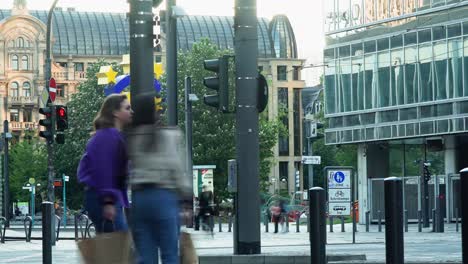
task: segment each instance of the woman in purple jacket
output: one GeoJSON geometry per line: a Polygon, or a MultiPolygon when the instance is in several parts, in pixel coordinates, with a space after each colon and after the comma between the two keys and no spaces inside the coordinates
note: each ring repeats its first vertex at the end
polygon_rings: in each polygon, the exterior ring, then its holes
{"type": "Polygon", "coordinates": [[[133,111],[125,95],[117,94],[112,94],[106,98],[100,110],[94,120],[94,132],[87,144],[85,152],[80,162],[78,169],[78,180],[86,185],[85,192],[85,201],[84,206],[98,233],[104,232],[123,231],[129,230],[124,215],[123,208],[128,207],[127,186],[126,182],[128,171],[128,157],[126,143],[125,139],[121,133],[122,129],[131,123],[133,111]]]}

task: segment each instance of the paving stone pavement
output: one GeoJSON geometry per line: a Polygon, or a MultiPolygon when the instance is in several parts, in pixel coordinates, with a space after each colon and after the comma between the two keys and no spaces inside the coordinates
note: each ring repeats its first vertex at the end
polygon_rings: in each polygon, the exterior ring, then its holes
{"type": "MultiPolygon", "coordinates": [[[[409,232],[405,234],[405,262],[424,263],[461,263],[461,232],[455,232],[455,224],[447,224],[444,233],[432,233],[430,228],[425,228],[422,233],[417,233],[417,225],[410,225],[409,232]]],[[[365,254],[368,263],[385,263],[385,230],[383,227],[381,232],[377,232],[377,226],[371,226],[371,233],[364,232],[366,227],[359,224],[355,239],[356,243],[352,244],[351,224],[345,224],[346,232],[341,232],[341,225],[335,225],[333,234],[327,231],[327,255],[360,254],[365,254]]],[[[262,254],[269,256],[305,256],[310,255],[309,238],[305,225],[300,225],[300,232],[296,234],[296,226],[291,223],[288,233],[272,234],[273,225],[269,226],[270,233],[266,233],[263,224],[261,228],[261,236],[262,254]]],[[[8,240],[8,237],[24,237],[24,231],[18,226],[6,231],[7,240],[4,244],[0,244],[0,263],[42,263],[42,241],[33,239],[41,236],[41,230],[33,229],[31,243],[23,240],[8,240]]],[[[233,254],[233,242],[232,233],[227,232],[228,226],[223,224],[223,232],[219,233],[217,224],[214,237],[204,231],[195,231],[188,229],[194,241],[197,252],[200,256],[220,256],[233,254]]],[[[74,239],[74,230],[70,227],[60,232],[60,236],[69,239],[65,240],[59,240],[53,248],[53,263],[65,263],[69,264],[80,263],[80,257],[74,239]]]]}

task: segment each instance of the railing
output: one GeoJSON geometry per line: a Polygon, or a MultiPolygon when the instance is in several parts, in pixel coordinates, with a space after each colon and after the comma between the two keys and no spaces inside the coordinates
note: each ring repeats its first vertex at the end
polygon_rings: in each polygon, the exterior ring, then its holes
{"type": "Polygon", "coordinates": [[[68,72],[52,72],[51,74],[53,78],[60,81],[61,80],[68,80],[68,72]]]}
{"type": "Polygon", "coordinates": [[[33,122],[23,122],[11,121],[9,126],[10,130],[18,130],[33,129],[37,129],[38,125],[37,123],[33,122]]]}
{"type": "Polygon", "coordinates": [[[74,80],[85,80],[86,78],[86,72],[82,71],[76,71],[71,74],[65,71],[60,71],[56,72],[52,72],[52,77],[59,81],[74,80]]]}
{"type": "Polygon", "coordinates": [[[39,97],[37,96],[9,96],[8,99],[8,104],[11,105],[15,105],[22,104],[20,105],[28,104],[37,105],[39,101],[39,97]]]}
{"type": "Polygon", "coordinates": [[[82,80],[86,79],[86,72],[82,71],[75,71],[75,80],[82,80]]]}

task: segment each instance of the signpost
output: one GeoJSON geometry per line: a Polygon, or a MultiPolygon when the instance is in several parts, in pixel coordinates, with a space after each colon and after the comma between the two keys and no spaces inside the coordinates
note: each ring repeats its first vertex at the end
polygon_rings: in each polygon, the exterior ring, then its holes
{"type": "Polygon", "coordinates": [[[302,163],[308,165],[320,165],[321,163],[321,156],[302,156],[302,163]]]}
{"type": "Polygon", "coordinates": [[[49,85],[49,95],[52,102],[54,102],[55,101],[57,88],[55,79],[54,78],[50,78],[49,85]]]}

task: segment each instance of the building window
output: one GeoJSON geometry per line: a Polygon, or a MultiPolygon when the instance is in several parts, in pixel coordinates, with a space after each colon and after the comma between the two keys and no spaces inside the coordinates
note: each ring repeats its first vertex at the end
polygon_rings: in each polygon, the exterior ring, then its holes
{"type": "Polygon", "coordinates": [[[31,96],[31,86],[29,82],[25,82],[23,85],[23,96],[27,97],[31,96]]]}
{"type": "Polygon", "coordinates": [[[297,88],[294,89],[293,98],[293,108],[294,138],[294,155],[296,156],[300,156],[301,154],[301,141],[300,124],[301,120],[300,115],[300,109],[301,93],[301,89],[297,88]]]}
{"type": "Polygon", "coordinates": [[[22,57],[22,70],[28,70],[29,68],[29,61],[28,56],[24,55],[22,57]]]}
{"type": "Polygon", "coordinates": [[[32,122],[32,110],[30,109],[25,109],[23,112],[23,122],[32,122]]]}
{"type": "Polygon", "coordinates": [[[289,156],[289,129],[288,106],[288,89],[286,88],[278,88],[278,105],[280,118],[285,128],[287,133],[283,135],[283,134],[280,135],[278,144],[279,150],[279,155],[282,156],[289,156]]]}
{"type": "Polygon", "coordinates": [[[287,79],[287,67],[285,66],[277,66],[277,80],[282,81],[286,81],[287,79]]]}
{"type": "Polygon", "coordinates": [[[56,95],[60,97],[64,97],[65,95],[65,91],[64,93],[65,87],[64,85],[57,85],[57,91],[56,95]]]}
{"type": "Polygon", "coordinates": [[[84,70],[84,63],[77,62],[76,64],[75,62],[75,71],[78,72],[83,72],[84,70]]]}
{"type": "Polygon", "coordinates": [[[288,162],[279,162],[279,175],[280,185],[281,189],[288,189],[288,162]]]}
{"type": "Polygon", "coordinates": [[[301,67],[299,66],[293,66],[293,80],[300,80],[300,71],[301,67]]]}
{"type": "Polygon", "coordinates": [[[10,121],[19,122],[19,113],[18,109],[10,109],[10,121]]]}
{"type": "Polygon", "coordinates": [[[12,57],[12,61],[11,66],[12,70],[19,70],[18,60],[18,56],[17,55],[13,55],[12,57]]]}
{"type": "Polygon", "coordinates": [[[17,40],[17,47],[22,48],[24,47],[24,39],[21,37],[20,36],[17,40]]]}
{"type": "Polygon", "coordinates": [[[10,92],[10,96],[15,97],[19,96],[19,90],[18,92],[19,84],[17,82],[13,82],[12,84],[11,82],[10,92]]]}

